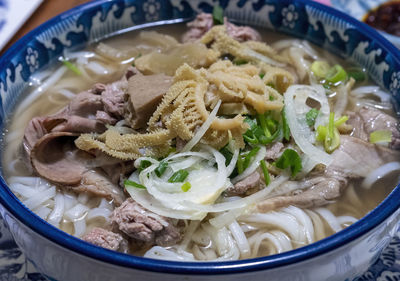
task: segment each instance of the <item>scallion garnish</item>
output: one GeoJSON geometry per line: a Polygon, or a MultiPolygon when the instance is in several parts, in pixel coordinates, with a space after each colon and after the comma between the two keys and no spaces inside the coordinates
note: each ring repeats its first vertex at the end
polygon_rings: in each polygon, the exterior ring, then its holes
{"type": "Polygon", "coordinates": [[[179,170],[173,174],[168,180],[168,182],[173,183],[182,182],[188,177],[189,173],[188,171],[184,170],[179,170]]]}
{"type": "Polygon", "coordinates": [[[248,61],[243,59],[235,59],[233,62],[233,64],[238,65],[243,65],[248,63],[248,61]]]}
{"type": "Polygon", "coordinates": [[[185,192],[189,191],[191,187],[191,186],[190,182],[185,182],[181,187],[182,191],[185,192]]]}
{"type": "Polygon", "coordinates": [[[131,186],[136,188],[145,189],[147,188],[145,186],[130,180],[125,180],[124,183],[125,186],[131,186]]]}
{"type": "Polygon", "coordinates": [[[141,171],[147,168],[153,164],[149,161],[147,160],[142,160],[139,165],[139,171],[141,171]]]}
{"type": "Polygon", "coordinates": [[[326,81],[330,83],[335,84],[339,82],[343,81],[347,79],[347,74],[343,67],[337,64],[330,68],[329,70],[325,77],[326,81]]]}
{"type": "Polygon", "coordinates": [[[311,110],[306,113],[306,120],[307,124],[311,127],[315,125],[315,122],[317,117],[319,113],[319,110],[318,110],[314,108],[311,109],[311,110]]]}
{"type": "Polygon", "coordinates": [[[275,163],[276,168],[285,169],[290,167],[291,172],[291,176],[294,177],[301,171],[302,167],[301,159],[297,152],[295,150],[291,149],[286,149],[275,163]]]}
{"type": "Polygon", "coordinates": [[[62,59],[62,62],[66,67],[77,75],[82,75],[81,71],[79,69],[76,65],[65,59],[62,59]]]}
{"type": "Polygon", "coordinates": [[[330,69],[330,64],[325,61],[314,61],[311,66],[311,70],[314,74],[316,76],[319,78],[325,78],[328,73],[330,69]]]}
{"type": "Polygon", "coordinates": [[[260,166],[263,172],[264,178],[264,180],[267,187],[270,183],[270,177],[269,172],[267,168],[265,160],[260,160],[260,166]]]}
{"type": "Polygon", "coordinates": [[[361,82],[367,79],[367,76],[364,69],[356,67],[352,67],[352,68],[347,69],[347,72],[348,76],[354,78],[356,82],[361,82]]]}
{"type": "Polygon", "coordinates": [[[290,139],[290,129],[288,124],[287,121],[285,110],[285,108],[283,108],[282,113],[282,122],[283,132],[283,136],[286,141],[289,141],[290,139]]]}
{"type": "Polygon", "coordinates": [[[392,141],[392,132],[389,130],[378,130],[373,132],[372,132],[369,137],[370,142],[373,143],[387,143],[392,141]]]}
{"type": "Polygon", "coordinates": [[[168,163],[165,161],[161,161],[159,165],[155,170],[156,175],[159,177],[161,177],[164,173],[168,166],[168,163]]]}
{"type": "Polygon", "coordinates": [[[253,148],[244,156],[243,169],[244,170],[248,168],[252,159],[257,153],[260,149],[260,147],[258,146],[253,148]]]}
{"type": "Polygon", "coordinates": [[[214,25],[223,25],[224,23],[224,11],[222,7],[217,4],[213,8],[212,16],[213,14],[213,21],[214,25]]]}

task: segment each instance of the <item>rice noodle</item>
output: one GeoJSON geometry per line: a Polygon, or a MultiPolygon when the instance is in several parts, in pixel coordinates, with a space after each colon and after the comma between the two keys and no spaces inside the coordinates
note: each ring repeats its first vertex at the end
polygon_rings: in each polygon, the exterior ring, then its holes
{"type": "Polygon", "coordinates": [[[245,258],[249,256],[250,254],[250,247],[246,237],[244,233],[237,222],[238,221],[234,221],[229,225],[229,229],[232,234],[232,235],[236,241],[236,243],[239,249],[241,254],[241,258],[245,258]]]}
{"type": "Polygon", "coordinates": [[[332,212],[325,208],[316,208],[315,210],[320,216],[324,218],[324,219],[332,229],[335,232],[337,232],[341,230],[342,228],[338,220],[333,214],[332,212]]]}
{"type": "Polygon", "coordinates": [[[400,162],[389,162],[379,167],[367,175],[362,182],[361,186],[366,189],[370,189],[375,182],[391,173],[395,171],[399,171],[400,169],[400,162]]]}
{"type": "Polygon", "coordinates": [[[53,210],[50,214],[47,221],[51,224],[57,227],[58,227],[61,220],[63,216],[64,210],[64,198],[62,194],[58,193],[57,193],[54,199],[54,201],[55,201],[53,210]]]}
{"type": "Polygon", "coordinates": [[[391,95],[381,90],[379,86],[363,86],[352,90],[350,93],[351,95],[356,97],[359,98],[363,98],[369,95],[372,95],[378,97],[382,103],[390,103],[391,95]]]}

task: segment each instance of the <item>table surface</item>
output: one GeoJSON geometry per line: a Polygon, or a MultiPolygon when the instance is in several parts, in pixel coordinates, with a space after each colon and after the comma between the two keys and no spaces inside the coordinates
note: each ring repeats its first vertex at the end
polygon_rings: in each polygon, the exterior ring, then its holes
{"type": "MultiPolygon", "coordinates": [[[[0,280],[31,281],[45,280],[43,276],[36,272],[35,268],[28,262],[23,254],[15,243],[0,219],[0,280]]],[[[400,237],[396,236],[386,250],[382,254],[381,258],[376,261],[364,275],[353,280],[400,280],[400,237]],[[388,262],[387,256],[391,257],[388,262]]],[[[15,35],[0,53],[0,55],[6,51],[9,47],[25,34],[49,19],[75,6],[92,1],[90,0],[44,0],[37,10],[15,35]]]]}

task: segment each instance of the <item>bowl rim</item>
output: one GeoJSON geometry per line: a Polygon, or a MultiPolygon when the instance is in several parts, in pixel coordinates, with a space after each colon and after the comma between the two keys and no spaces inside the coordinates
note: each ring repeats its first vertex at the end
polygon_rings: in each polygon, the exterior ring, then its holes
{"type": "MultiPolygon", "coordinates": [[[[279,254],[257,258],[235,261],[213,262],[182,262],[151,259],[120,253],[102,248],[88,243],[78,238],[72,236],[49,224],[31,211],[10,191],[2,175],[0,181],[0,204],[7,210],[8,214],[21,222],[32,231],[64,248],[89,258],[119,266],[153,272],[193,275],[217,275],[273,269],[287,265],[302,262],[340,248],[365,235],[382,223],[400,208],[400,184],[372,211],[349,227],[322,240],[300,248],[279,254]]],[[[314,8],[335,17],[339,18],[356,27],[358,31],[365,34],[379,42],[380,48],[386,49],[400,65],[400,52],[386,39],[371,27],[340,11],[313,1],[301,0],[286,0],[285,3],[300,3],[314,8]]],[[[6,61],[11,61],[14,55],[19,52],[20,48],[25,45],[43,31],[47,29],[57,22],[106,3],[122,1],[124,0],[99,0],[80,5],[56,16],[42,24],[27,34],[10,47],[0,59],[0,65],[5,65],[6,61]]]]}

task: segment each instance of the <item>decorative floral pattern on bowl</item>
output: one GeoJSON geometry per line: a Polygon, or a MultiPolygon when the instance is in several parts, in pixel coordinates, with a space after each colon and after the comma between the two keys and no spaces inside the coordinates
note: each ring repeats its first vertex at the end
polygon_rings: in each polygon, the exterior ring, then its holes
{"type": "MultiPolygon", "coordinates": [[[[336,234],[308,246],[280,255],[280,259],[265,257],[253,262],[243,261],[210,264],[204,263],[188,264],[140,259],[102,249],[66,235],[43,221],[17,201],[6,187],[4,180],[0,177],[0,212],[18,244],[37,268],[55,280],[129,280],[134,276],[139,280],[174,280],[188,276],[188,280],[244,280],[265,280],[265,273],[272,280],[309,280],[312,275],[316,281],[343,277],[348,280],[397,280],[400,238],[398,232],[400,210],[398,210],[400,193],[399,187],[385,201],[385,206],[381,205],[355,224],[336,234]],[[99,266],[103,276],[97,276],[99,266]],[[392,244],[388,247],[390,239],[394,236],[392,244]],[[363,276],[357,276],[369,269],[363,276]],[[159,272],[169,272],[165,276],[159,272]],[[278,263],[283,261],[291,264],[278,263]]],[[[66,50],[79,48],[125,29],[136,28],[146,25],[174,22],[193,17],[195,13],[203,11],[211,12],[216,0],[191,1],[187,0],[122,0],[118,1],[100,0],[75,9],[46,23],[14,45],[13,49],[0,58],[0,123],[11,113],[30,76],[60,56],[66,50]]],[[[374,30],[362,25],[353,19],[319,4],[303,0],[266,0],[219,0],[227,16],[237,22],[271,29],[308,40],[338,55],[353,60],[366,68],[371,77],[381,86],[392,93],[394,103],[400,107],[400,57],[394,47],[379,36],[374,30]]],[[[30,271],[31,267],[11,241],[7,239],[9,248],[15,249],[1,255],[10,261],[10,269],[15,268],[13,278],[10,274],[3,280],[42,280],[40,276],[30,271]],[[23,268],[28,269],[27,273],[20,272],[23,268]]]]}

